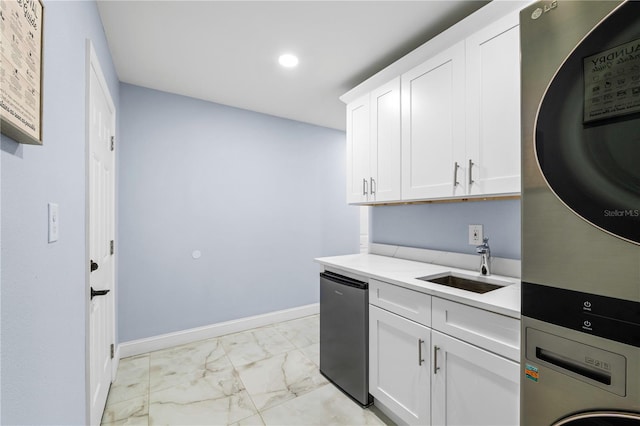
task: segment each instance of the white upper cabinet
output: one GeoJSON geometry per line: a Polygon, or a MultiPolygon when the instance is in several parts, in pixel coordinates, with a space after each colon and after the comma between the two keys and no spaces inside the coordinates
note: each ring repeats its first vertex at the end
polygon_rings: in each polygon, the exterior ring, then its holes
{"type": "Polygon", "coordinates": [[[435,56],[424,63],[402,75],[402,200],[411,200],[450,197],[464,194],[464,172],[463,168],[465,143],[464,120],[464,43],[461,42],[435,56]]]}
{"type": "Polygon", "coordinates": [[[398,77],[370,93],[371,121],[370,170],[371,174],[370,181],[370,201],[392,201],[400,199],[401,179],[401,128],[400,99],[400,78],[398,77]]]}
{"type": "Polygon", "coordinates": [[[513,195],[520,193],[520,109],[519,18],[516,2],[493,2],[486,7],[509,10],[485,27],[473,26],[472,30],[445,32],[416,50],[428,59],[420,64],[413,52],[408,55],[412,67],[392,67],[402,75],[358,98],[349,96],[347,111],[348,173],[348,202],[354,204],[513,195]],[[443,37],[449,37],[450,42],[443,42],[443,37]]]}
{"type": "Polygon", "coordinates": [[[347,202],[352,204],[400,200],[400,141],[401,137],[400,122],[400,78],[398,77],[368,94],[347,104],[347,202]]]}
{"type": "Polygon", "coordinates": [[[360,203],[368,201],[369,189],[369,155],[370,133],[370,115],[369,94],[352,102],[347,105],[347,197],[348,203],[360,203]]]}
{"type": "Polygon", "coordinates": [[[469,174],[467,181],[469,195],[483,195],[513,193],[520,193],[520,91],[519,40],[518,13],[505,17],[474,34],[466,39],[466,119],[467,161],[465,165],[469,174]]]}

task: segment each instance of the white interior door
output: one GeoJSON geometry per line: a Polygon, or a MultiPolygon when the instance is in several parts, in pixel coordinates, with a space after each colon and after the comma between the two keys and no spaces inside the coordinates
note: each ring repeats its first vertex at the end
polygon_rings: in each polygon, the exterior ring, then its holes
{"type": "Polygon", "coordinates": [[[88,189],[89,209],[89,250],[90,262],[89,282],[91,294],[89,305],[89,352],[90,374],[90,408],[91,424],[100,424],[112,378],[112,345],[114,341],[114,259],[112,246],[114,238],[114,188],[115,182],[114,165],[115,161],[111,138],[115,135],[115,109],[96,56],[90,45],[87,52],[90,58],[88,70],[89,94],[89,115],[88,119],[89,149],[89,185],[88,189]]]}

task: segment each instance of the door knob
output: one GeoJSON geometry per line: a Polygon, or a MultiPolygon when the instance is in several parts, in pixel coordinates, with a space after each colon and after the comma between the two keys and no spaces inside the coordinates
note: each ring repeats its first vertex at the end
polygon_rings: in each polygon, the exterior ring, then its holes
{"type": "Polygon", "coordinates": [[[103,296],[109,293],[110,291],[109,289],[105,290],[94,290],[92,286],[91,289],[91,301],[94,297],[99,296],[103,296]]]}
{"type": "Polygon", "coordinates": [[[90,260],[90,271],[92,272],[98,269],[99,267],[99,265],[95,262],[92,260],[90,260]]]}

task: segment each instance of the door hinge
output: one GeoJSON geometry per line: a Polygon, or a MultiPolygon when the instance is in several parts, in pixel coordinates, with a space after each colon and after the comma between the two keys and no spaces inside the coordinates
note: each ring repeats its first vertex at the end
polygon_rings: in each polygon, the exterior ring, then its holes
{"type": "Polygon", "coordinates": [[[110,240],[110,254],[113,255],[114,255],[114,240],[110,240]]]}
{"type": "Polygon", "coordinates": [[[110,356],[112,360],[114,357],[114,344],[111,344],[110,347],[110,356]]]}
{"type": "Polygon", "coordinates": [[[115,136],[111,136],[110,143],[110,150],[113,151],[114,151],[115,140],[115,136]]]}

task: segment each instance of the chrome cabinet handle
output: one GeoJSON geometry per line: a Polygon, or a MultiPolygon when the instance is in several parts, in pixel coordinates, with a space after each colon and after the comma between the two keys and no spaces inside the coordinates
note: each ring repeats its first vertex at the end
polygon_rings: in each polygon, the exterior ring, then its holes
{"type": "Polygon", "coordinates": [[[437,372],[440,368],[439,366],[438,368],[437,355],[437,354],[440,349],[439,347],[434,345],[434,375],[438,373],[437,372]]]}
{"type": "Polygon", "coordinates": [[[453,179],[454,183],[454,187],[459,185],[458,176],[458,170],[460,166],[459,166],[458,162],[455,162],[454,165],[454,175],[453,179]]]}
{"type": "Polygon", "coordinates": [[[472,177],[472,168],[475,163],[473,163],[472,159],[469,159],[469,175],[468,184],[471,185],[475,182],[472,177]]]}
{"type": "Polygon", "coordinates": [[[363,194],[361,195],[367,195],[368,193],[368,186],[367,188],[368,183],[366,179],[363,178],[363,194]]]}
{"type": "Polygon", "coordinates": [[[418,339],[418,356],[419,364],[417,365],[421,366],[424,361],[422,353],[422,345],[424,342],[424,340],[420,339],[418,339]]]}
{"type": "Polygon", "coordinates": [[[372,178],[374,177],[370,177],[370,181],[371,195],[374,195],[376,192],[376,184],[375,179],[372,178]]]}

